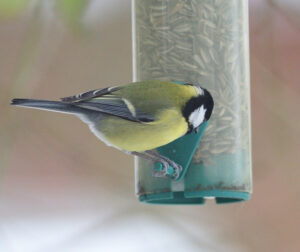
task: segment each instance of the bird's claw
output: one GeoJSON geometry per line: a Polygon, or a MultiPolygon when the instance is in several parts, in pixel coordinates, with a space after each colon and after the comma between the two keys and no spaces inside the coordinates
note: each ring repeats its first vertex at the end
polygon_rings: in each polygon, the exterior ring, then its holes
{"type": "Polygon", "coordinates": [[[183,169],[182,166],[168,159],[164,160],[161,160],[160,162],[162,165],[162,170],[159,171],[155,169],[153,169],[153,171],[152,175],[155,177],[166,178],[170,178],[176,180],[178,179],[183,169]],[[168,172],[170,165],[173,169],[173,173],[169,173],[169,170],[168,172]]]}
{"type": "Polygon", "coordinates": [[[153,169],[152,173],[153,177],[158,177],[162,178],[167,177],[168,173],[169,164],[166,162],[168,161],[162,160],[158,162],[162,165],[162,168],[159,170],[155,168],[153,169]]]}
{"type": "Polygon", "coordinates": [[[180,176],[182,172],[183,169],[182,166],[177,164],[174,168],[173,166],[174,170],[174,175],[173,176],[174,180],[177,180],[180,176]]]}

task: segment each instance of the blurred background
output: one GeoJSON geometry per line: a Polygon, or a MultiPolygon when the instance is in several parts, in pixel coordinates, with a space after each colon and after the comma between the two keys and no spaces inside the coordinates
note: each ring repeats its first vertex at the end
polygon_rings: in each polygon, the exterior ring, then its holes
{"type": "Polygon", "coordinates": [[[189,251],[300,251],[300,168],[299,150],[300,146],[300,70],[300,5],[298,0],[250,0],[250,28],[252,124],[254,192],[249,202],[226,205],[217,205],[210,200],[203,206],[158,206],[140,204],[134,194],[134,181],[133,158],[106,146],[95,138],[85,125],[74,117],[34,110],[28,110],[9,106],[10,100],[15,97],[54,99],[92,89],[130,82],[132,77],[131,34],[131,4],[129,0],[0,0],[0,204],[0,252],[84,251],[189,251]]]}

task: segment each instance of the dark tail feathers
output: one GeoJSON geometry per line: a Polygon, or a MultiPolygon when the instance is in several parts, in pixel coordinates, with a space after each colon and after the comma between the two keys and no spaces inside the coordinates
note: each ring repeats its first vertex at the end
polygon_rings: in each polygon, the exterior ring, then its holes
{"type": "Polygon", "coordinates": [[[59,101],[39,100],[33,99],[20,99],[16,98],[18,99],[14,99],[11,101],[11,105],[34,108],[44,110],[54,111],[57,112],[75,114],[81,114],[83,111],[83,109],[75,106],[71,104],[67,104],[59,101]]]}

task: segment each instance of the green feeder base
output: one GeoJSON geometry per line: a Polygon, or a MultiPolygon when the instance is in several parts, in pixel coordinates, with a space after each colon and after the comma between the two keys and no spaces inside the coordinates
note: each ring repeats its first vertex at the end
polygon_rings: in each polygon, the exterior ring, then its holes
{"type": "Polygon", "coordinates": [[[139,198],[140,202],[155,204],[186,204],[204,204],[206,199],[211,198],[215,198],[217,204],[233,203],[238,202],[249,200],[251,198],[251,194],[247,192],[224,191],[214,190],[208,191],[186,192],[171,192],[154,194],[140,195],[139,198]]]}
{"type": "Polygon", "coordinates": [[[184,177],[179,181],[172,181],[171,179],[151,178],[151,163],[146,163],[142,160],[139,161],[144,163],[137,174],[139,181],[136,188],[139,199],[142,202],[156,204],[204,204],[206,199],[214,198],[217,204],[240,202],[249,200],[251,196],[251,173],[244,169],[248,161],[246,153],[244,151],[240,151],[233,154],[224,154],[214,158],[213,162],[208,165],[191,163],[184,177]]]}

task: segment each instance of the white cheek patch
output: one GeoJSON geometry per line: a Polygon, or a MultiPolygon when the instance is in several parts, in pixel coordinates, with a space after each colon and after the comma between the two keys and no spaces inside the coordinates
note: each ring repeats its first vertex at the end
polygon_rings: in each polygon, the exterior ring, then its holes
{"type": "Polygon", "coordinates": [[[189,117],[189,122],[194,126],[192,127],[196,128],[203,122],[205,117],[206,109],[205,110],[203,104],[201,107],[193,111],[189,117]]]}

